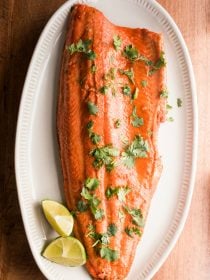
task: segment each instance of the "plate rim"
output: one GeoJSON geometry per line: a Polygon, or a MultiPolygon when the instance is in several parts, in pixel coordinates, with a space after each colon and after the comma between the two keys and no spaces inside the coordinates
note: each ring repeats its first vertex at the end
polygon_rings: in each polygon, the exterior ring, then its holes
{"type": "MultiPolygon", "coordinates": [[[[191,98],[192,106],[191,106],[193,118],[192,123],[193,127],[192,136],[192,144],[191,149],[192,159],[189,180],[185,202],[185,204],[182,210],[182,214],[175,232],[173,236],[162,254],[144,278],[140,275],[136,276],[138,280],[143,279],[151,279],[164,263],[175,245],[184,227],[189,211],[191,203],[194,187],[196,172],[198,135],[198,114],[196,88],[195,78],[192,64],[187,46],[181,33],[173,18],[170,15],[156,0],[127,0],[128,2],[135,3],[139,5],[152,5],[156,10],[162,14],[165,19],[169,22],[172,27],[173,31],[176,35],[184,56],[189,78],[188,79],[191,86],[191,98]]],[[[20,101],[17,124],[15,142],[15,170],[18,198],[23,222],[26,235],[31,251],[36,263],[43,274],[48,278],[50,276],[41,263],[37,254],[33,247],[33,242],[30,237],[30,232],[29,232],[27,219],[29,214],[26,214],[26,210],[24,206],[24,201],[21,188],[21,181],[19,167],[20,162],[19,158],[20,142],[24,117],[23,111],[26,103],[27,92],[31,78],[32,71],[38,56],[38,52],[41,47],[42,42],[50,29],[53,22],[56,20],[57,16],[77,2],[86,4],[96,2],[95,0],[87,0],[81,1],[73,0],[69,0],[59,7],[47,22],[37,42],[27,71],[20,101]]],[[[176,215],[175,213],[166,233],[167,234],[176,215]]],[[[165,235],[163,239],[167,239],[165,235]]],[[[30,133],[27,137],[30,138],[30,133]]],[[[177,211],[177,207],[175,211],[177,211]]]]}

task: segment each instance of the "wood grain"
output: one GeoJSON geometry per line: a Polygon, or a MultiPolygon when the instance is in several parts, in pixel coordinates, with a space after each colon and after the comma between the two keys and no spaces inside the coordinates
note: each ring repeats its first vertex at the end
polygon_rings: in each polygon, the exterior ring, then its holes
{"type": "MultiPolygon", "coordinates": [[[[0,185],[1,189],[0,198],[0,280],[29,280],[34,279],[38,280],[45,279],[35,264],[26,239],[21,219],[17,198],[14,170],[14,142],[17,116],[21,93],[28,65],[35,45],[42,29],[53,12],[65,1],[61,0],[0,0],[0,140],[0,185]]],[[[175,1],[159,0],[162,5],[169,11],[179,26],[188,46],[194,67],[197,82],[199,114],[199,142],[198,163],[196,183],[190,214],[183,232],[177,244],[167,260],[153,280],[210,280],[210,123],[210,95],[209,91],[210,83],[210,0],[179,0],[175,1]]]]}

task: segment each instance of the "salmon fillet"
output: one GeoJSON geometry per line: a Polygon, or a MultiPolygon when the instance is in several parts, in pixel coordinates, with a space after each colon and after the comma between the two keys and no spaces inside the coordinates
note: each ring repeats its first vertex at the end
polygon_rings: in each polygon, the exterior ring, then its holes
{"type": "Polygon", "coordinates": [[[160,122],[164,122],[166,113],[165,107],[167,94],[164,76],[165,64],[162,39],[161,35],[145,29],[134,29],[116,26],[108,21],[101,12],[94,8],[77,4],[70,11],[60,77],[60,88],[57,113],[57,128],[66,202],[69,208],[75,215],[74,235],[84,244],[88,256],[86,266],[93,279],[104,279],[115,280],[125,279],[131,267],[137,246],[142,235],[151,200],[161,174],[162,166],[157,149],[157,135],[160,122]]]}

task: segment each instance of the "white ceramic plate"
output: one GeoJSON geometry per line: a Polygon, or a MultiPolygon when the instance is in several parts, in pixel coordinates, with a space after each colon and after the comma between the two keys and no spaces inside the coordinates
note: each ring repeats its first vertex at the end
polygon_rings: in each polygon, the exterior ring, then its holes
{"type": "MultiPolygon", "coordinates": [[[[195,83],[190,58],[184,41],[177,27],[172,19],[162,7],[156,1],[142,0],[100,0],[89,4],[101,10],[115,24],[132,27],[144,27],[154,31],[164,33],[166,55],[168,62],[167,73],[170,96],[169,101],[173,108],[171,115],[176,120],[172,123],[162,124],[159,135],[159,148],[163,158],[164,170],[157,190],[153,198],[143,238],[138,247],[134,263],[127,279],[131,280],[150,279],[163,263],[173,247],[184,225],[189,208],[193,189],[195,170],[197,134],[197,117],[195,83]],[[183,108],[177,108],[176,103],[177,98],[181,98],[183,102],[183,108]]],[[[33,255],[40,269],[47,278],[51,280],[71,279],[80,280],[91,279],[84,268],[69,268],[51,263],[41,257],[40,253],[46,241],[55,236],[45,221],[41,212],[40,201],[45,198],[62,201],[62,183],[55,128],[55,113],[60,62],[65,35],[66,20],[71,6],[77,1],[71,0],[66,3],[55,13],[46,26],[35,49],[28,72],[23,91],[19,115],[16,139],[16,153],[15,157],[16,175],[19,199],[26,233],[33,255]]]]}

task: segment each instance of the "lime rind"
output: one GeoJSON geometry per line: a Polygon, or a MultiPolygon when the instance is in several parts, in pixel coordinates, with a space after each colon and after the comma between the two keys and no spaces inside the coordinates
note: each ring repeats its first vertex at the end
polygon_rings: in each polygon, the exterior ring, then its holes
{"type": "Polygon", "coordinates": [[[68,236],[72,233],[74,222],[73,216],[71,214],[67,208],[63,205],[55,201],[51,200],[43,200],[42,203],[42,208],[45,216],[47,220],[54,230],[60,235],[64,237],[68,236]]]}
{"type": "Polygon", "coordinates": [[[72,266],[72,267],[76,266],[80,266],[86,263],[86,255],[84,247],[80,241],[73,237],[59,237],[51,242],[45,249],[42,254],[43,257],[53,262],[66,266],[72,266]]]}

